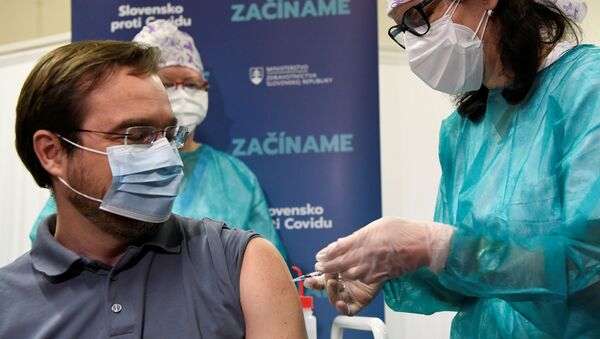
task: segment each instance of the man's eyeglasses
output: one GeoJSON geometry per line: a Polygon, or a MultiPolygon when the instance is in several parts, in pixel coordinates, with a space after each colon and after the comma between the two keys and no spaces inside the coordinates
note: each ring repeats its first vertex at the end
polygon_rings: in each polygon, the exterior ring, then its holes
{"type": "Polygon", "coordinates": [[[81,129],[77,129],[74,131],[83,132],[100,133],[110,135],[120,136],[124,137],[123,143],[126,145],[148,145],[154,143],[159,133],[163,134],[165,138],[177,148],[183,147],[189,130],[184,126],[169,126],[162,129],[157,129],[151,126],[133,126],[126,128],[125,133],[109,132],[81,129]]]}
{"type": "Polygon", "coordinates": [[[392,40],[394,40],[401,48],[405,49],[405,35],[407,31],[417,36],[423,36],[430,30],[430,23],[423,8],[435,0],[423,0],[416,5],[407,9],[403,16],[400,24],[390,27],[388,34],[392,40]]]}
{"type": "Polygon", "coordinates": [[[179,86],[180,86],[187,90],[194,91],[208,91],[209,87],[209,83],[206,81],[187,81],[181,82],[163,81],[163,85],[164,85],[166,89],[175,89],[179,86]]]}

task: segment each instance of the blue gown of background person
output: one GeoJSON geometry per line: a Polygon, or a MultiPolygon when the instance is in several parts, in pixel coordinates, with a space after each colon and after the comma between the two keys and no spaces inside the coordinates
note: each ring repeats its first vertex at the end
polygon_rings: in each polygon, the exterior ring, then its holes
{"type": "Polygon", "coordinates": [[[539,74],[527,100],[515,106],[507,104],[499,90],[490,92],[485,117],[480,123],[472,123],[455,112],[444,121],[440,134],[439,158],[443,169],[435,216],[436,221],[457,226],[445,270],[437,277],[426,269],[386,283],[384,287],[386,303],[396,311],[430,314],[439,311],[457,311],[450,334],[454,338],[557,338],[600,338],[600,48],[583,44],[571,50],[539,74]]]}
{"type": "MultiPolygon", "coordinates": [[[[206,217],[216,220],[225,221],[229,226],[256,232],[276,246],[283,257],[287,260],[287,254],[282,242],[273,224],[263,192],[256,177],[243,162],[228,154],[217,150],[207,145],[203,145],[197,150],[190,152],[180,152],[184,165],[184,176],[181,184],[180,191],[173,208],[173,213],[188,217],[200,219],[206,217]]],[[[38,224],[48,215],[56,213],[56,207],[55,200],[51,197],[47,202],[37,219],[30,233],[30,237],[33,242],[37,232],[38,224]]]]}

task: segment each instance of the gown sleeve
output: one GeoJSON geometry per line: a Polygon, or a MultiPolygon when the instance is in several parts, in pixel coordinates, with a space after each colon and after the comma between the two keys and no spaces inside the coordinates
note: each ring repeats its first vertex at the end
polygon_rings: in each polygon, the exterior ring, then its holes
{"type": "MultiPolygon", "coordinates": [[[[437,275],[426,268],[421,268],[415,272],[393,280],[386,282],[383,288],[386,304],[391,308],[396,311],[424,314],[431,314],[442,311],[458,311],[464,300],[465,296],[447,288],[440,283],[437,275]]],[[[444,185],[440,184],[437,198],[435,214],[435,220],[439,221],[446,220],[445,215],[448,211],[445,192],[444,185]]],[[[443,134],[444,127],[440,133],[443,134]]]]}

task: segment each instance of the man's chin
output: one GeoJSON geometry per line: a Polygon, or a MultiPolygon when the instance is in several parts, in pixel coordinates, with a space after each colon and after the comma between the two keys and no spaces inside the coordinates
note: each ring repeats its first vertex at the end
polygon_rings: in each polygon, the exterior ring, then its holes
{"type": "Polygon", "coordinates": [[[121,238],[129,242],[136,242],[153,236],[158,230],[161,224],[159,223],[153,223],[141,221],[99,210],[105,216],[102,223],[96,224],[99,228],[108,233],[121,238]]]}
{"type": "Polygon", "coordinates": [[[94,225],[104,232],[129,242],[135,242],[149,237],[155,234],[158,230],[161,224],[159,223],[151,223],[137,220],[107,212],[100,209],[98,203],[73,194],[69,196],[69,200],[80,213],[94,225]]]}

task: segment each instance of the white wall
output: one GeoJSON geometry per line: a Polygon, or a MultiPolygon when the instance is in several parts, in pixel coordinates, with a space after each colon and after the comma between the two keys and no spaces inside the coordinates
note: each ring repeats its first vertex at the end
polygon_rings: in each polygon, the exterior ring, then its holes
{"type": "Polygon", "coordinates": [[[71,0],[0,0],[0,44],[4,44],[48,36],[71,31],[71,0]]]}
{"type": "MultiPolygon", "coordinates": [[[[437,156],[438,135],[441,122],[453,110],[449,96],[433,91],[413,74],[408,66],[405,54],[398,49],[391,49],[387,51],[380,51],[379,70],[382,188],[383,215],[395,215],[424,220],[432,220],[437,192],[437,187],[441,173],[437,156]]],[[[386,322],[392,338],[448,338],[451,318],[454,314],[449,312],[428,316],[416,315],[395,312],[386,307],[386,322]]]]}
{"type": "Polygon", "coordinates": [[[49,195],[48,191],[37,186],[19,158],[15,149],[15,108],[22,85],[34,64],[39,57],[57,46],[59,42],[68,39],[69,35],[63,35],[58,37],[39,39],[34,41],[4,46],[0,50],[0,155],[2,159],[0,163],[0,219],[3,223],[0,227],[0,266],[6,265],[30,248],[28,233],[39,212],[49,195]]]}

